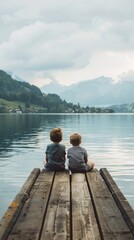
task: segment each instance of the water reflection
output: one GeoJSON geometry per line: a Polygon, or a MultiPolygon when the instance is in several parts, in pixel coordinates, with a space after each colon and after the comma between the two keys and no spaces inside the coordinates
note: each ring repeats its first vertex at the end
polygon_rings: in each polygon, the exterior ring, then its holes
{"type": "Polygon", "coordinates": [[[66,148],[70,147],[69,137],[72,132],[78,132],[82,134],[82,145],[87,149],[89,156],[95,163],[98,169],[105,167],[108,169],[123,192],[130,202],[134,207],[134,188],[133,190],[134,181],[134,115],[77,115],[62,115],[64,114],[46,115],[41,114],[37,115],[33,114],[29,115],[17,114],[19,115],[6,115],[0,115],[0,216],[2,216],[10,202],[18,191],[34,167],[43,168],[43,162],[45,149],[49,141],[49,132],[51,128],[60,127],[63,129],[63,142],[66,146],[66,148]]]}
{"type": "Polygon", "coordinates": [[[1,155],[4,159],[4,157],[9,157],[12,155],[11,152],[14,151],[17,153],[23,149],[24,148],[35,148],[38,144],[38,137],[41,132],[46,130],[50,128],[49,126],[54,127],[60,124],[60,118],[62,117],[58,116],[57,115],[56,120],[53,120],[53,116],[49,116],[49,115],[44,118],[44,116],[40,115],[29,115],[16,114],[12,115],[1,115],[0,118],[0,149],[1,155]]]}

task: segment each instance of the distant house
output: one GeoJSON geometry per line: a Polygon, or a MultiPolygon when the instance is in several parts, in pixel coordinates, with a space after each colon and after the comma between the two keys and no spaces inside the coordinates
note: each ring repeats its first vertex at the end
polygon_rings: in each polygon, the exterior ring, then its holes
{"type": "Polygon", "coordinates": [[[14,111],[15,113],[20,114],[23,112],[18,108],[15,108],[14,111]]]}

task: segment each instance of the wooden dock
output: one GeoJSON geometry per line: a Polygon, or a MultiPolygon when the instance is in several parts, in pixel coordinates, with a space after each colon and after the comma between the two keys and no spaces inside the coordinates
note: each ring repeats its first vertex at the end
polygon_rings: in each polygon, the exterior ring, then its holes
{"type": "Polygon", "coordinates": [[[33,170],[20,191],[15,198],[7,210],[0,222],[0,240],[117,240],[134,240],[134,211],[116,184],[107,170],[103,168],[99,172],[96,168],[91,172],[85,174],[79,173],[75,173],[71,175],[67,172],[48,172],[38,169],[33,170]]]}

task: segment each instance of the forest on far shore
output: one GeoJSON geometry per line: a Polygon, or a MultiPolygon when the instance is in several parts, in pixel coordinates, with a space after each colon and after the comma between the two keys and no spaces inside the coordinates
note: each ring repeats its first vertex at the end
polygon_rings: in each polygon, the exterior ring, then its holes
{"type": "Polygon", "coordinates": [[[9,74],[2,70],[0,70],[0,112],[2,113],[6,113],[10,112],[12,113],[19,112],[26,113],[30,112],[55,113],[101,113],[110,112],[110,113],[114,112],[114,110],[109,108],[91,107],[88,106],[84,107],[81,106],[80,103],[76,104],[66,102],[68,101],[63,100],[56,94],[46,94],[42,93],[40,89],[37,87],[26,82],[24,82],[18,81],[12,78],[9,74]]]}

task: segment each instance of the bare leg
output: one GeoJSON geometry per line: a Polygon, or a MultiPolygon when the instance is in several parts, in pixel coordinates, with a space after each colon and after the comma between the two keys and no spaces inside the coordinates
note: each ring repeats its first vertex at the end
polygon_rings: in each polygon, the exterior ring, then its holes
{"type": "Polygon", "coordinates": [[[87,165],[89,165],[90,168],[93,168],[95,164],[91,161],[89,161],[88,160],[87,165]]]}

